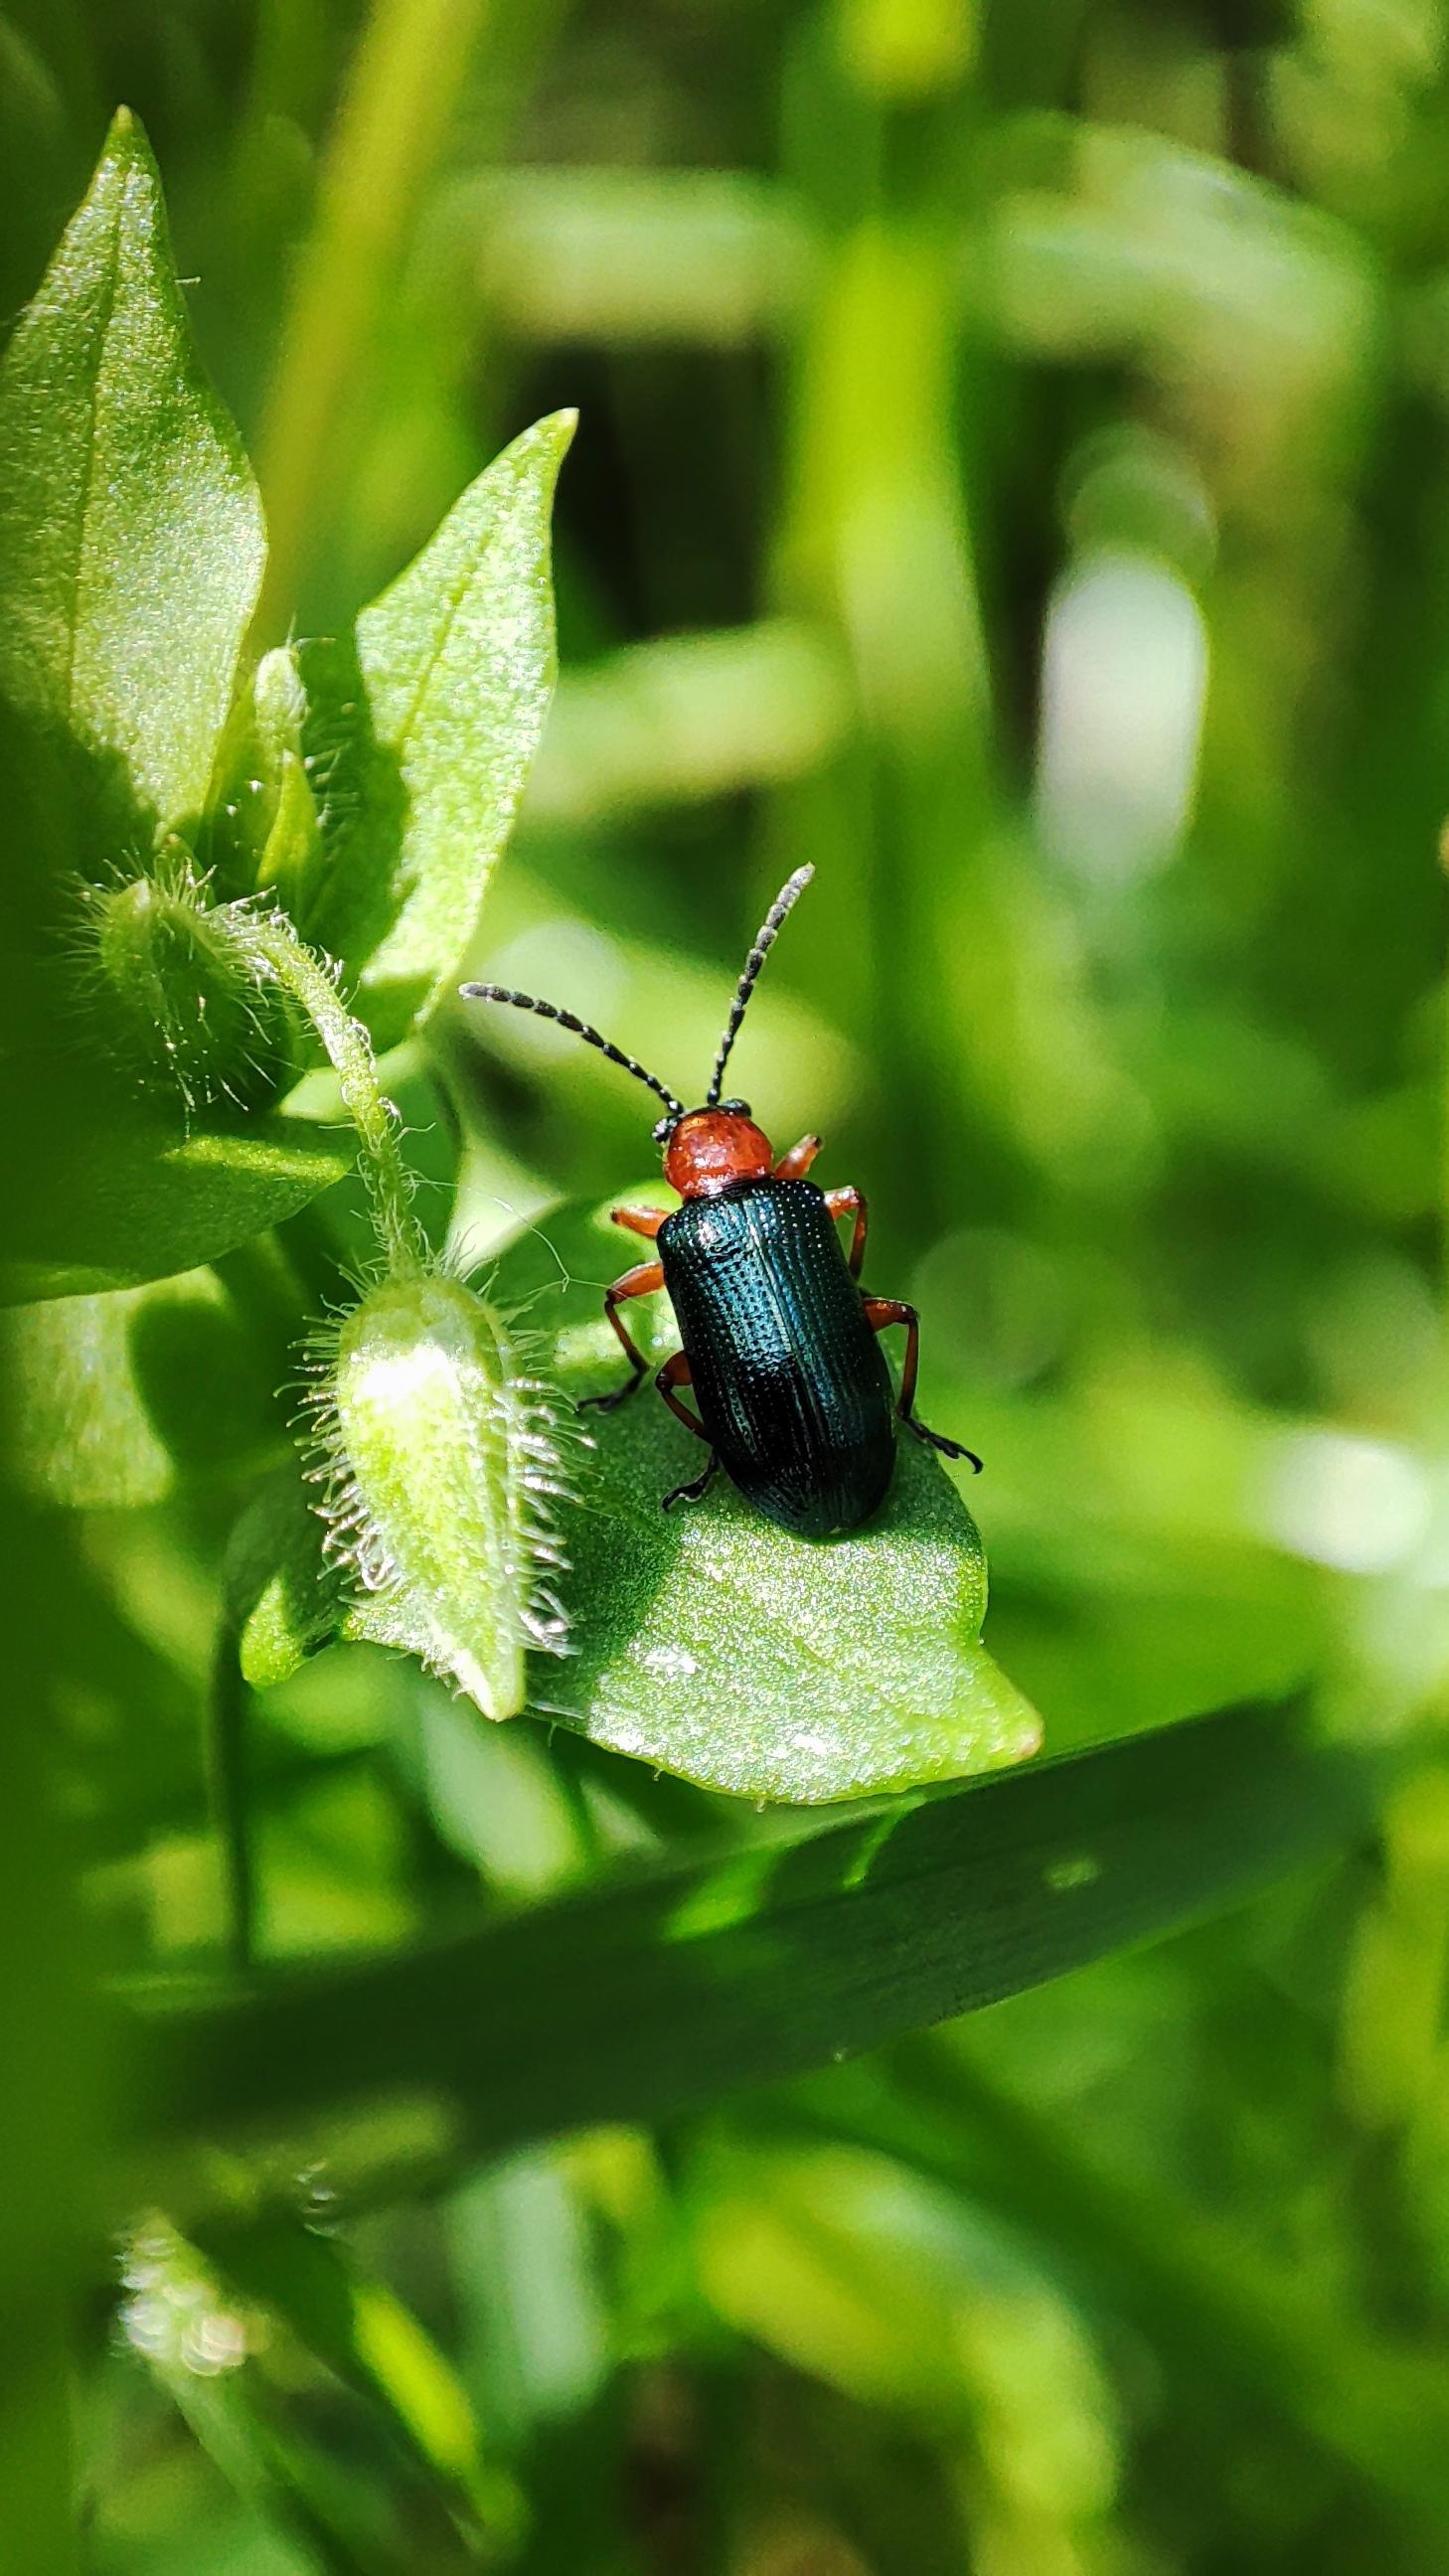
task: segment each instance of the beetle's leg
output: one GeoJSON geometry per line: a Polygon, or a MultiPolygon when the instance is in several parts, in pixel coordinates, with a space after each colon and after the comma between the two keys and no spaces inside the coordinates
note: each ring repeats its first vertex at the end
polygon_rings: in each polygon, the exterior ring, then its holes
{"type": "MultiPolygon", "coordinates": [[[[674,1391],[677,1387],[691,1383],[690,1364],[685,1353],[680,1351],[667,1360],[656,1375],[656,1388],[677,1418],[701,1438],[709,1439],[700,1419],[679,1401],[674,1391]]],[[[667,1512],[675,1502],[682,1500],[693,1502],[702,1498],[718,1467],[718,1454],[712,1447],[705,1467],[696,1478],[680,1485],[662,1499],[662,1508],[667,1512]]]]}
{"type": "Polygon", "coordinates": [[[827,1208],[833,1220],[853,1211],[854,1223],[848,1265],[852,1277],[858,1280],[863,1262],[868,1226],[868,1210],[866,1200],[854,1186],[847,1185],[825,1194],[827,1208]]]}
{"type": "Polygon", "coordinates": [[[926,1427],[914,1417],[913,1408],[918,1364],[919,1320],[915,1308],[903,1301],[867,1296],[862,1301],[867,1322],[875,1333],[898,1323],[906,1328],[907,1342],[897,1409],[898,1418],[924,1443],[951,1457],[969,1459],[975,1472],[982,1472],[982,1462],[976,1453],[926,1427]]]}
{"type": "Polygon", "coordinates": [[[650,1240],[656,1237],[668,1211],[664,1209],[632,1207],[625,1205],[611,1211],[612,1222],[650,1240]]]}
{"type": "Polygon", "coordinates": [[[605,1291],[604,1312],[631,1363],[632,1374],[624,1386],[604,1394],[581,1399],[579,1409],[590,1406],[609,1411],[634,1391],[645,1373],[647,1362],[638,1349],[616,1310],[626,1300],[650,1294],[664,1286],[663,1265],[656,1261],[639,1264],[611,1284],[605,1291]]]}
{"type": "Polygon", "coordinates": [[[795,1178],[804,1176],[821,1148],[821,1138],[809,1133],[781,1156],[774,1166],[773,1177],[795,1178]]]}
{"type": "Polygon", "coordinates": [[[672,1355],[657,1372],[655,1380],[656,1389],[675,1416],[700,1438],[708,1439],[709,1435],[697,1415],[679,1401],[674,1389],[692,1383],[690,1364],[685,1353],[681,1351],[672,1355]]]}
{"type": "Polygon", "coordinates": [[[661,1508],[667,1512],[675,1502],[682,1500],[694,1502],[702,1498],[718,1469],[719,1463],[717,1452],[711,1450],[707,1463],[698,1476],[674,1489],[663,1498],[661,1508]]]}

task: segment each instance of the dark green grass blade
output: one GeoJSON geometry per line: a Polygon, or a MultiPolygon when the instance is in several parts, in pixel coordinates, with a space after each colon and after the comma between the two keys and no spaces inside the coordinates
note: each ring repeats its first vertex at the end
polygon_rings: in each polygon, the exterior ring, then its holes
{"type": "Polygon", "coordinates": [[[358,1967],[275,1977],[252,1991],[142,1990],[119,2000],[139,2148],[171,2141],[169,2188],[186,2187],[173,2156],[182,2142],[245,2132],[268,2155],[329,2154],[328,2187],[367,2198],[479,2154],[585,2122],[654,2119],[744,2085],[806,2070],[1003,1996],[1232,1904],[1350,1832],[1368,1793],[1362,1764],[1301,1741],[1291,1711],[1247,1707],[922,1800],[904,1799],[595,1894],[543,1907],[452,1943],[358,1967]]]}

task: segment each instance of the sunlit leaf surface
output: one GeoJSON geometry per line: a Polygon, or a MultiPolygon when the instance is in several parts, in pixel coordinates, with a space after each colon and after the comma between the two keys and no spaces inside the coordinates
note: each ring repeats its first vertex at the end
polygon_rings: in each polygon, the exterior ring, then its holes
{"type": "Polygon", "coordinates": [[[697,1469],[694,1444],[648,1389],[598,1427],[596,1452],[577,1470],[578,1503],[558,1515],[571,1566],[559,1594],[575,1610],[576,1652],[555,1662],[535,1657],[531,1702],[607,1745],[711,1786],[761,1798],[820,1801],[890,1789],[1017,1761],[1039,1750],[1042,1723],[978,1640],[987,1576],[978,1531],[939,1463],[909,1437],[899,1439],[895,1480],[885,1503],[864,1531],[826,1543],[796,1538],[765,1520],[719,1478],[702,1504],[662,1513],[661,1497],[697,1469]]]}

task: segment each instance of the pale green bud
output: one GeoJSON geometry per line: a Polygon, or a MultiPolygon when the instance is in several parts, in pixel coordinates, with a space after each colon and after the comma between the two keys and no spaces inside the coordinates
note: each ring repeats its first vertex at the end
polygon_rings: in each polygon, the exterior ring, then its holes
{"type": "Polygon", "coordinates": [[[254,783],[267,824],[257,861],[255,883],[300,918],[307,885],[318,864],[321,850],[320,829],[303,750],[303,731],[307,710],[306,692],[294,650],[286,645],[263,655],[253,679],[253,702],[258,779],[254,783]]]}
{"type": "Polygon", "coordinates": [[[270,776],[274,776],[284,753],[300,755],[307,704],[305,687],[294,650],[288,644],[265,653],[258,663],[253,682],[253,700],[260,757],[270,776]]]}
{"type": "Polygon", "coordinates": [[[538,1383],[522,1376],[510,1331],[494,1309],[451,1277],[428,1275],[374,1285],[338,1327],[316,1402],[324,1443],[330,1552],[351,1570],[358,1596],[346,1622],[349,1633],[409,1648],[467,1693],[488,1718],[506,1719],[524,1704],[524,1654],[529,1645],[562,1651],[565,1625],[557,1603],[541,1584],[539,1568],[562,1563],[548,1520],[548,1498],[561,1492],[557,1429],[538,1383]]]}

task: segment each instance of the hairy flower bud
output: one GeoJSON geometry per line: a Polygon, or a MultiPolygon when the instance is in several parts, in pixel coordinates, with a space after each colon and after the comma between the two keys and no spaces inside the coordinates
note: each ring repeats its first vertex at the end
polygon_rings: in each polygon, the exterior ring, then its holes
{"type": "Polygon", "coordinates": [[[115,885],[83,889],[85,936],[104,1036],[116,1053],[145,1077],[167,1081],[189,1109],[223,1095],[248,1099],[273,1070],[283,1032],[280,998],[263,980],[229,907],[211,907],[188,864],[179,862],[115,885]]]}
{"type": "Polygon", "coordinates": [[[370,1288],[319,1354],[324,1380],[312,1401],[319,1421],[329,1551],[351,1570],[360,1596],[347,1620],[348,1633],[408,1648],[462,1688],[489,1718],[506,1719],[523,1705],[525,1648],[563,1649],[564,1620],[539,1571],[561,1562],[548,1518],[548,1498],[562,1492],[556,1426],[538,1383],[520,1375],[513,1337],[495,1310],[456,1280],[438,1274],[386,1280],[370,1288]]]}

